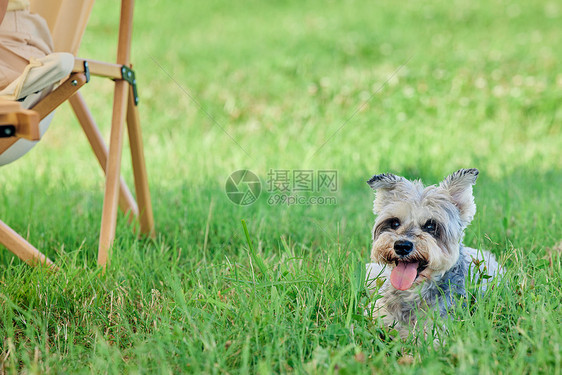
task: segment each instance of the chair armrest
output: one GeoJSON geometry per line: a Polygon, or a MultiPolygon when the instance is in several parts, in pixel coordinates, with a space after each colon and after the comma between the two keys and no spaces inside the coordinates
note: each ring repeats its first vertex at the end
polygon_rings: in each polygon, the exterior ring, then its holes
{"type": "Polygon", "coordinates": [[[39,114],[32,110],[23,109],[18,102],[0,100],[0,126],[3,131],[0,136],[5,137],[9,137],[13,136],[26,139],[32,141],[36,141],[40,140],[39,120],[39,114]]]}

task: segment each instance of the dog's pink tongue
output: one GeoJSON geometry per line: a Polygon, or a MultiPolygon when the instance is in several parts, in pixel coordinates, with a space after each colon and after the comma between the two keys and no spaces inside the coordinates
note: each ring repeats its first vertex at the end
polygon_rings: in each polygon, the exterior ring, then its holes
{"type": "Polygon", "coordinates": [[[401,290],[406,290],[410,288],[414,282],[416,278],[417,274],[418,262],[409,263],[403,262],[398,262],[398,264],[392,271],[390,277],[390,281],[394,288],[401,290]]]}

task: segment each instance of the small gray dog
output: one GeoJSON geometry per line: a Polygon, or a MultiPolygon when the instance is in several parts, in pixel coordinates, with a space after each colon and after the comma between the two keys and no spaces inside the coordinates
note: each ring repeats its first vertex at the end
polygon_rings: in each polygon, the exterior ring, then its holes
{"type": "Polygon", "coordinates": [[[470,274],[485,289],[492,277],[502,271],[492,253],[464,247],[462,243],[465,228],[470,224],[476,211],[472,190],[479,173],[477,169],[461,169],[449,176],[437,186],[425,186],[418,180],[413,182],[401,177],[390,174],[374,175],[367,183],[377,192],[374,202],[374,212],[377,216],[373,231],[373,245],[370,259],[375,263],[367,264],[367,285],[372,294],[379,285],[378,293],[382,296],[371,310],[373,317],[381,317],[385,324],[391,326],[395,325],[402,337],[407,336],[410,329],[416,322],[416,314],[438,307],[440,315],[445,317],[454,303],[454,296],[466,296],[465,281],[470,274]]]}

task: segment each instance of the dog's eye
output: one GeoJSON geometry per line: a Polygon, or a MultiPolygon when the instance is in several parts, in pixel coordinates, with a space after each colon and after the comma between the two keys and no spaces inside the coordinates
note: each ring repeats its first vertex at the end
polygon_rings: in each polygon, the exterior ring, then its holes
{"type": "Polygon", "coordinates": [[[435,221],[431,219],[430,219],[422,226],[422,230],[433,235],[434,234],[437,232],[437,225],[435,221]]]}
{"type": "Polygon", "coordinates": [[[396,218],[394,218],[389,221],[389,227],[394,230],[396,230],[399,226],[400,228],[400,221],[396,218]]]}

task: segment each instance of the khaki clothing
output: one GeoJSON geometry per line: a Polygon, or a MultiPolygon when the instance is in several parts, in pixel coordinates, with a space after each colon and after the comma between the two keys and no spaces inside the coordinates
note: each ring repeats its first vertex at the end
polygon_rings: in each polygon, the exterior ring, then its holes
{"type": "Polygon", "coordinates": [[[31,58],[41,58],[53,52],[53,42],[49,32],[48,26],[43,18],[36,14],[33,14],[26,10],[7,11],[0,27],[0,90],[6,87],[23,73],[25,68],[29,63],[31,58]]]}

